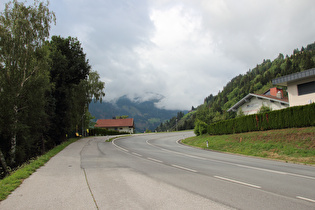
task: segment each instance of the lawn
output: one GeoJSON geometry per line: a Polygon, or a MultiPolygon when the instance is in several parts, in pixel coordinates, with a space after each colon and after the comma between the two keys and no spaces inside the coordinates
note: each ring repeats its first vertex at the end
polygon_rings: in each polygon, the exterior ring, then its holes
{"type": "Polygon", "coordinates": [[[295,128],[275,130],[252,132],[227,135],[203,135],[186,139],[182,141],[182,143],[200,148],[218,151],[240,154],[280,160],[291,162],[315,165],[315,127],[308,127],[306,128],[295,128]],[[208,148],[207,145],[207,140],[208,142],[208,148]]]}

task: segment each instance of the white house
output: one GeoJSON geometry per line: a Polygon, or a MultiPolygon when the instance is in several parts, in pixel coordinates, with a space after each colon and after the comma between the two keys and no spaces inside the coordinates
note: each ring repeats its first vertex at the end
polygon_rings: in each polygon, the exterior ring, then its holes
{"type": "Polygon", "coordinates": [[[263,94],[255,94],[251,93],[246,96],[234,105],[228,110],[228,112],[233,111],[238,113],[241,111],[246,115],[255,114],[259,111],[262,106],[266,106],[272,109],[272,110],[276,110],[283,109],[289,107],[289,104],[288,99],[283,97],[283,90],[275,87],[269,90],[263,94]]]}
{"type": "Polygon", "coordinates": [[[286,86],[287,86],[287,90],[289,99],[289,102],[290,106],[294,106],[310,104],[315,102],[315,68],[314,68],[300,72],[292,74],[277,78],[273,80],[272,81],[273,85],[286,86]]]}

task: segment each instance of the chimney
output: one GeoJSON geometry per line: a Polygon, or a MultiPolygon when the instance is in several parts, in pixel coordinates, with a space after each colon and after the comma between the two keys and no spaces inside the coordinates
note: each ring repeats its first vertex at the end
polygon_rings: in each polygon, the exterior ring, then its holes
{"type": "Polygon", "coordinates": [[[284,98],[283,97],[283,95],[281,91],[279,90],[277,93],[276,97],[280,99],[284,98]]]}

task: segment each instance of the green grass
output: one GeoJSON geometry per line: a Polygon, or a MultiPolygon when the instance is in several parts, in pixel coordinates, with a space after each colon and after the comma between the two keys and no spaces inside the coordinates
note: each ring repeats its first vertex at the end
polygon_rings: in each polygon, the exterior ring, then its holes
{"type": "Polygon", "coordinates": [[[292,162],[308,164],[315,164],[315,127],[308,127],[306,128],[296,128],[276,130],[265,131],[244,133],[227,135],[214,135],[216,136],[205,135],[189,138],[182,141],[185,144],[201,148],[225,152],[268,158],[287,161],[288,162],[292,162]],[[206,146],[206,141],[209,141],[209,147],[206,146]]]}
{"type": "Polygon", "coordinates": [[[72,143],[78,140],[78,138],[73,138],[59,145],[51,150],[45,154],[34,159],[23,165],[13,172],[8,176],[7,175],[4,179],[0,180],[0,201],[6,199],[8,195],[18,187],[22,183],[24,179],[28,178],[30,175],[47,162],[54,156],[61,151],[66,147],[72,143]]]}

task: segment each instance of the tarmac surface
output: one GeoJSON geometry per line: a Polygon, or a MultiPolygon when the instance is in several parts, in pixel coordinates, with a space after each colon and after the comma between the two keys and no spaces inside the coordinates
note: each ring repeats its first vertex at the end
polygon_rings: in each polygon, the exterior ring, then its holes
{"type": "Polygon", "coordinates": [[[97,209],[94,202],[87,184],[84,171],[80,166],[80,152],[88,140],[89,139],[81,139],[65,148],[65,149],[52,158],[44,166],[40,168],[28,178],[5,200],[0,203],[0,210],[37,209],[97,209]]]}
{"type": "Polygon", "coordinates": [[[0,210],[25,210],[30,209],[34,210],[45,209],[45,210],[54,209],[62,210],[81,209],[174,209],[210,209],[230,209],[223,205],[217,203],[198,195],[176,187],[147,176],[131,168],[121,166],[120,162],[123,158],[124,154],[128,160],[129,156],[123,153],[110,143],[104,143],[107,138],[101,137],[91,137],[81,139],[65,148],[23,182],[8,198],[0,203],[0,210]],[[97,147],[101,144],[106,148],[106,154],[97,147]],[[121,155],[122,159],[118,160],[121,155]]]}

